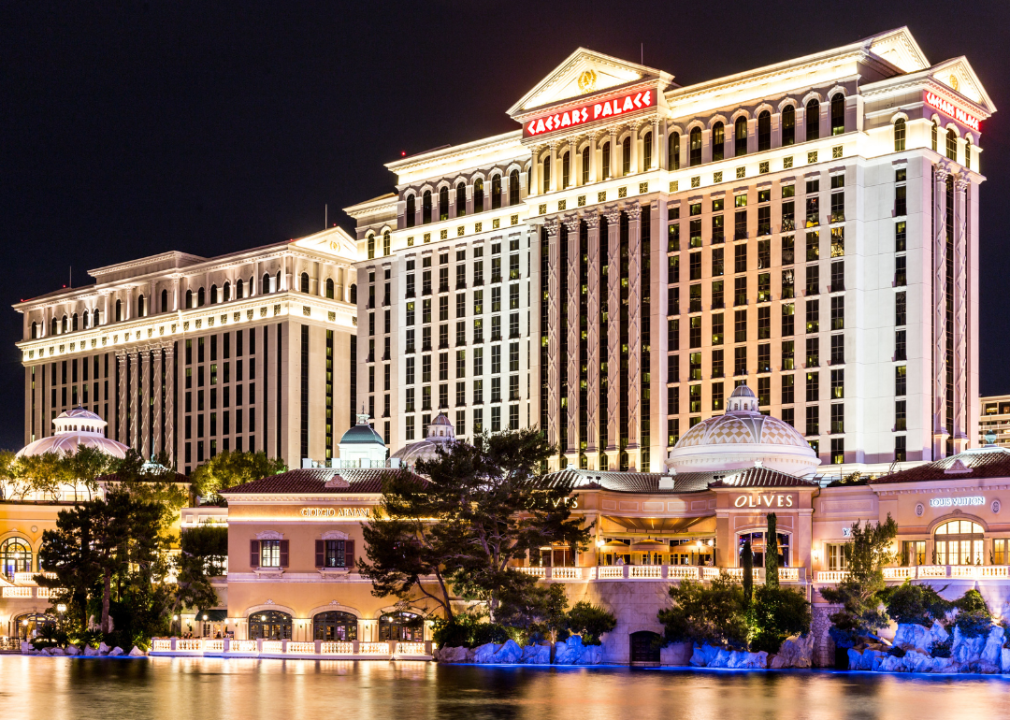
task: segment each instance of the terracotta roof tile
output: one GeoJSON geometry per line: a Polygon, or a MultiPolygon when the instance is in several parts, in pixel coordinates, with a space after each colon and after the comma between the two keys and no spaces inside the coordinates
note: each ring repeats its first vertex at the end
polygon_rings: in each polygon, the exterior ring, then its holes
{"type": "Polygon", "coordinates": [[[987,446],[982,448],[968,450],[953,456],[880,477],[869,482],[879,484],[947,480],[954,480],[962,478],[980,479],[1010,477],[1010,451],[1004,448],[987,446]],[[958,461],[967,471],[949,472],[958,461]]]}
{"type": "MultiPolygon", "coordinates": [[[[384,476],[394,473],[407,471],[385,468],[371,469],[323,468],[298,469],[275,475],[265,477],[221,492],[223,496],[236,496],[252,494],[296,494],[303,493],[326,494],[376,494],[382,492],[382,480],[384,476]],[[326,487],[326,483],[337,475],[347,482],[347,487],[326,487]]],[[[422,477],[409,473],[420,482],[424,482],[422,477]]]]}
{"type": "Polygon", "coordinates": [[[668,493],[675,494],[707,491],[710,487],[816,487],[817,484],[788,474],[766,468],[751,467],[745,470],[670,474],[625,472],[607,472],[569,469],[549,474],[544,480],[549,483],[568,482],[576,489],[600,489],[618,492],[641,493],[668,493]],[[660,478],[673,480],[673,488],[659,489],[660,478]]]}

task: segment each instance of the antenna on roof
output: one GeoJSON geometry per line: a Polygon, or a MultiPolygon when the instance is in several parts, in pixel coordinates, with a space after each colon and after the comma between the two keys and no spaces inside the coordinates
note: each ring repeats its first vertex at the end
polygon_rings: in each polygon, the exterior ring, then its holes
{"type": "Polygon", "coordinates": [[[328,228],[328,204],[324,204],[324,229],[328,228]]]}
{"type": "Polygon", "coordinates": [[[640,44],[640,64],[644,65],[644,42],[640,44]]]}
{"type": "Polygon", "coordinates": [[[72,288],[72,265],[70,265],[69,270],[69,285],[68,287],[72,288]]]}

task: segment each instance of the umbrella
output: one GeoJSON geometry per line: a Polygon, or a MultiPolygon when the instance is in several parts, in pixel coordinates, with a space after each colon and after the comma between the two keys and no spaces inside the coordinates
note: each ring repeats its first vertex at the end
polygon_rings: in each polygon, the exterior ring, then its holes
{"type": "Polygon", "coordinates": [[[633,552],[657,552],[664,553],[669,552],[670,547],[667,543],[649,538],[632,543],[630,550],[633,552]]]}

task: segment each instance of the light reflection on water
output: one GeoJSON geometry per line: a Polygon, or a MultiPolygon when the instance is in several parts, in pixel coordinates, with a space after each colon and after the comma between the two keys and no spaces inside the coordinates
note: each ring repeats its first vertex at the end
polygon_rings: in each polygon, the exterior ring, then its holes
{"type": "Polygon", "coordinates": [[[342,720],[481,720],[485,718],[525,720],[651,720],[743,718],[750,720],[849,720],[1010,718],[1010,678],[948,678],[815,672],[783,673],[743,673],[571,668],[494,668],[413,663],[232,659],[83,660],[79,659],[0,656],[4,717],[61,720],[124,718],[131,720],[259,720],[335,718],[342,720]]]}

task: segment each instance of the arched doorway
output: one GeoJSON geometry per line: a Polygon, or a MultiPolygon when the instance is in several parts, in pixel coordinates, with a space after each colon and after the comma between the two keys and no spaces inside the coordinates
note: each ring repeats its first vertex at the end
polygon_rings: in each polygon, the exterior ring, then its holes
{"type": "Polygon", "coordinates": [[[255,613],[249,617],[249,639],[280,640],[290,640],[292,636],[292,617],[287,613],[276,611],[266,611],[255,613]]]}
{"type": "Polygon", "coordinates": [[[408,612],[384,613],[379,620],[379,641],[386,641],[423,642],[423,617],[417,614],[408,612]]]}
{"type": "Polygon", "coordinates": [[[32,566],[33,554],[31,548],[23,538],[13,537],[5,540],[0,546],[0,571],[11,580],[15,572],[32,572],[34,568],[32,566]]]}
{"type": "Polygon", "coordinates": [[[657,664],[660,662],[660,651],[662,639],[658,633],[647,631],[640,631],[630,634],[630,659],[632,664],[640,663],[657,664]]]}
{"type": "Polygon", "coordinates": [[[314,639],[325,641],[352,641],[357,639],[357,618],[350,613],[335,611],[318,613],[313,619],[314,639]]]}
{"type": "MultiPolygon", "coordinates": [[[[764,567],[765,559],[765,549],[767,545],[767,531],[757,531],[755,532],[746,532],[738,534],[738,566],[742,565],[742,556],[745,543],[750,540],[753,556],[754,567],[764,567]]],[[[789,567],[791,558],[791,534],[777,532],[778,567],[789,567]]]]}
{"type": "Polygon", "coordinates": [[[937,565],[983,565],[984,529],[980,524],[969,520],[952,520],[939,525],[934,532],[934,543],[937,565]]]}
{"type": "Polygon", "coordinates": [[[13,620],[14,628],[14,633],[21,640],[28,640],[40,634],[43,628],[47,626],[55,626],[56,618],[50,614],[32,612],[18,616],[13,620]]]}

